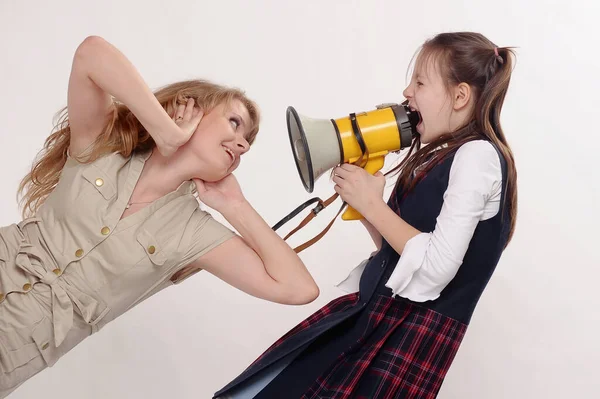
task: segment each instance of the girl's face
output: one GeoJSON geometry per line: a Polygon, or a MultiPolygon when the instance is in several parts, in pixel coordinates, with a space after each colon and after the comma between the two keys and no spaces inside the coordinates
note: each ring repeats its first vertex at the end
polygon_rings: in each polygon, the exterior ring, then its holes
{"type": "Polygon", "coordinates": [[[452,132],[463,125],[466,117],[465,106],[469,101],[470,95],[470,89],[468,85],[462,84],[450,88],[450,93],[434,57],[429,57],[424,63],[417,59],[416,66],[410,83],[403,93],[404,97],[409,101],[409,106],[420,113],[421,121],[416,128],[420,134],[422,143],[427,144],[444,134],[452,132]]]}

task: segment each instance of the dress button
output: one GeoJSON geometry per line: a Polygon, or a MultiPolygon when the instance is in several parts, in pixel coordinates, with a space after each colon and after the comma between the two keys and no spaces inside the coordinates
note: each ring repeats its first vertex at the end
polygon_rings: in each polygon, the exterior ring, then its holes
{"type": "Polygon", "coordinates": [[[110,228],[106,226],[101,229],[101,234],[104,235],[108,235],[110,232],[110,228]]]}
{"type": "Polygon", "coordinates": [[[152,245],[148,247],[148,251],[150,254],[154,254],[156,250],[155,246],[152,245]]]}
{"type": "Polygon", "coordinates": [[[3,299],[5,298],[5,295],[1,293],[0,294],[0,302],[4,300],[3,299]]]}
{"type": "Polygon", "coordinates": [[[59,276],[63,273],[62,272],[59,268],[57,268],[53,270],[53,273],[58,276],[59,276]]]}
{"type": "Polygon", "coordinates": [[[76,249],[75,256],[80,257],[82,257],[84,253],[83,249],[78,249],[77,251],[76,249]]]}
{"type": "Polygon", "coordinates": [[[29,291],[31,288],[31,284],[29,283],[25,283],[27,284],[24,284],[22,288],[23,288],[24,291],[29,291]]]}
{"type": "Polygon", "coordinates": [[[45,343],[42,347],[42,350],[44,350],[48,349],[49,345],[49,343],[45,343]]]}
{"type": "Polygon", "coordinates": [[[104,183],[103,179],[101,178],[97,178],[95,181],[96,186],[101,187],[104,183]]]}

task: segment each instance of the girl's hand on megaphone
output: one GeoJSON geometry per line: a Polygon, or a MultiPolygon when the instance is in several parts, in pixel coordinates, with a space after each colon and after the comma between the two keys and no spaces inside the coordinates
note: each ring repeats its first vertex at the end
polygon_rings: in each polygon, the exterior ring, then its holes
{"type": "Polygon", "coordinates": [[[234,206],[245,201],[245,197],[244,197],[238,182],[233,174],[231,174],[216,182],[208,182],[198,179],[193,179],[197,189],[200,201],[212,208],[222,213],[225,208],[229,206],[234,206]]]}
{"type": "Polygon", "coordinates": [[[335,190],[345,202],[360,213],[364,215],[368,209],[378,202],[383,201],[383,194],[385,183],[385,176],[379,171],[374,175],[372,175],[360,167],[350,164],[344,164],[334,169],[334,176],[333,180],[336,184],[334,188],[335,190]]]}

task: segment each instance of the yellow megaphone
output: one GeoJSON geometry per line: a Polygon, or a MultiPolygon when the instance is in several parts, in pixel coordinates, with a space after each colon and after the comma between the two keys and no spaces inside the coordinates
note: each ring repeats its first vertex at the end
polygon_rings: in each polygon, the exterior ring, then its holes
{"type": "MultiPolygon", "coordinates": [[[[313,190],[315,181],[327,171],[342,163],[352,163],[362,167],[373,175],[383,167],[385,156],[392,152],[397,152],[411,145],[416,132],[416,127],[420,120],[419,112],[411,111],[406,102],[399,104],[384,104],[377,106],[375,110],[359,113],[336,119],[315,119],[301,115],[291,106],[287,108],[286,116],[289,138],[298,172],[305,188],[310,194],[313,190]]],[[[349,206],[342,215],[342,220],[361,220],[363,215],[349,206]]]]}

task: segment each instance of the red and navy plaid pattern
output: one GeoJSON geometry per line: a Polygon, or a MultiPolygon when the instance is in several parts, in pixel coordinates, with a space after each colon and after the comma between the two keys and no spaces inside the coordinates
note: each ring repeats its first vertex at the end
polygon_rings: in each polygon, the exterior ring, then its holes
{"type": "Polygon", "coordinates": [[[384,399],[392,398],[415,399],[426,399],[435,398],[440,389],[445,376],[458,350],[467,328],[466,325],[441,314],[400,299],[379,295],[376,300],[375,305],[368,315],[368,325],[358,342],[341,355],[330,369],[316,381],[302,397],[302,399],[315,399],[319,398],[338,399],[346,398],[361,399],[384,399]]]}
{"type": "MultiPolygon", "coordinates": [[[[437,396],[447,372],[459,348],[467,328],[465,324],[400,298],[395,299],[384,295],[378,295],[373,300],[375,305],[369,310],[366,328],[354,345],[340,355],[328,371],[321,375],[303,395],[301,399],[390,399],[394,398],[411,399],[431,399],[437,396]]],[[[347,310],[358,302],[359,298],[358,292],[335,299],[300,323],[277,341],[260,356],[254,363],[259,361],[294,335],[307,329],[328,315],[347,310]]]]}
{"type": "Polygon", "coordinates": [[[247,368],[251,368],[254,364],[259,362],[267,355],[287,340],[298,333],[307,329],[330,314],[342,312],[354,306],[359,301],[359,294],[357,292],[336,298],[304,320],[280,338],[274,343],[247,368]]]}

